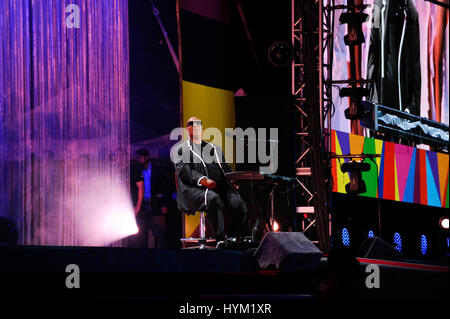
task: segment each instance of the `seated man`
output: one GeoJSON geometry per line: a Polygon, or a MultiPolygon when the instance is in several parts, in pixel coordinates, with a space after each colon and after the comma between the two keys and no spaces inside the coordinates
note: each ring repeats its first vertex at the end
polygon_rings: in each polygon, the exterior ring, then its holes
{"type": "Polygon", "coordinates": [[[238,236],[247,213],[247,208],[245,203],[235,189],[227,179],[225,174],[231,171],[231,167],[226,163],[224,157],[220,148],[214,144],[202,141],[202,122],[196,117],[191,117],[187,123],[187,130],[190,136],[185,142],[179,143],[175,146],[176,148],[173,152],[176,169],[178,186],[177,195],[177,204],[179,209],[185,213],[194,215],[196,211],[207,211],[207,219],[216,236],[216,240],[220,241],[225,239],[224,226],[224,209],[230,216],[228,237],[234,237],[238,236]]]}

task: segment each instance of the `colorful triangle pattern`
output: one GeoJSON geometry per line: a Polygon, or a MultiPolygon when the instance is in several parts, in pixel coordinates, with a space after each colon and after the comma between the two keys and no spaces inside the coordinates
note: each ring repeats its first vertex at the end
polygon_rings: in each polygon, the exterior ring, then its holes
{"type": "MultiPolygon", "coordinates": [[[[449,207],[449,155],[415,148],[407,146],[332,130],[331,135],[331,151],[337,155],[358,154],[378,154],[382,155],[373,160],[365,159],[364,161],[370,164],[371,168],[369,172],[363,172],[363,179],[366,184],[367,191],[360,195],[365,196],[439,207],[449,207]]],[[[349,181],[349,173],[341,173],[340,166],[344,161],[349,163],[350,159],[332,159],[333,192],[345,193],[345,186],[349,181]]]]}

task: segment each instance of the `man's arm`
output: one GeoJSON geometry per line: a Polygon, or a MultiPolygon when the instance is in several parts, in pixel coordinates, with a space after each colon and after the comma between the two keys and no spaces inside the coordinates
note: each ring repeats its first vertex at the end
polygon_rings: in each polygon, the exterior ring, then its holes
{"type": "Polygon", "coordinates": [[[193,169],[191,163],[190,150],[182,146],[185,144],[180,144],[177,148],[173,154],[174,156],[172,160],[175,164],[176,173],[178,178],[182,180],[184,184],[192,186],[200,186],[199,182],[205,175],[193,169]]]}
{"type": "Polygon", "coordinates": [[[371,82],[367,83],[366,88],[368,88],[370,93],[368,100],[380,103],[382,99],[380,95],[380,87],[377,86],[381,83],[381,77],[379,65],[379,61],[381,53],[381,42],[380,27],[385,27],[381,25],[381,7],[382,9],[381,1],[374,1],[374,5],[372,11],[372,18],[374,24],[371,29],[370,36],[369,51],[367,59],[367,79],[374,80],[376,81],[372,83],[371,82]]]}
{"type": "Polygon", "coordinates": [[[185,184],[193,186],[203,186],[212,189],[216,189],[216,182],[210,179],[206,176],[191,168],[189,164],[184,163],[180,163],[176,164],[176,169],[178,178],[180,178],[185,184]]]}
{"type": "MultiPolygon", "coordinates": [[[[160,193],[162,194],[160,211],[163,215],[167,213],[168,211],[169,203],[171,195],[169,183],[167,181],[171,178],[169,173],[168,170],[162,169],[161,169],[158,174],[158,179],[156,180],[157,186],[154,187],[159,187],[160,193]]],[[[156,189],[154,188],[153,187],[153,183],[152,185],[152,189],[156,189]]]]}
{"type": "Polygon", "coordinates": [[[137,181],[136,184],[138,188],[138,197],[136,206],[134,208],[135,215],[137,215],[141,209],[144,196],[144,181],[137,181]]]}
{"type": "Polygon", "coordinates": [[[197,185],[198,186],[200,181],[205,175],[193,169],[190,164],[181,162],[176,165],[177,175],[185,184],[193,186],[197,185]]]}
{"type": "MultiPolygon", "coordinates": [[[[420,32],[419,27],[418,14],[414,7],[415,6],[411,3],[408,5],[412,8],[411,12],[412,18],[411,33],[412,33],[411,37],[417,41],[410,41],[409,46],[411,60],[410,63],[412,72],[412,76],[410,80],[411,86],[410,91],[411,93],[410,102],[408,106],[411,113],[420,117],[421,88],[421,76],[420,53],[420,32]]],[[[442,70],[438,70],[437,72],[442,70]]]]}

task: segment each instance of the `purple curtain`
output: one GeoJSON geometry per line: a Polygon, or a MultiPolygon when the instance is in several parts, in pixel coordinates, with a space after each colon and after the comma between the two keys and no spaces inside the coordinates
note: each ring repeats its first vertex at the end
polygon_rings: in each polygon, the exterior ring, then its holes
{"type": "MultiPolygon", "coordinates": [[[[127,0],[0,0],[0,215],[15,222],[19,237],[19,244],[30,245],[121,245],[120,238],[107,238],[100,242],[96,235],[95,227],[86,227],[86,213],[94,208],[86,208],[86,190],[92,190],[93,184],[101,193],[102,185],[118,184],[122,190],[128,189],[129,175],[127,167],[129,155],[129,114],[128,15],[127,0]],[[94,176],[100,177],[93,181],[94,176]]],[[[107,195],[90,192],[92,202],[101,205],[98,201],[107,199],[107,195]]]]}

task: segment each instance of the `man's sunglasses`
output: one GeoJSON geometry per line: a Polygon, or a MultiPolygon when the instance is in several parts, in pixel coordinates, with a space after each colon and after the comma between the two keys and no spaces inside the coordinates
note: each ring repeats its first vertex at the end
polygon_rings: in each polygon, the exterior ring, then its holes
{"type": "Polygon", "coordinates": [[[198,121],[189,121],[187,124],[187,126],[193,126],[195,124],[198,126],[202,126],[202,121],[196,120],[198,121]]]}

